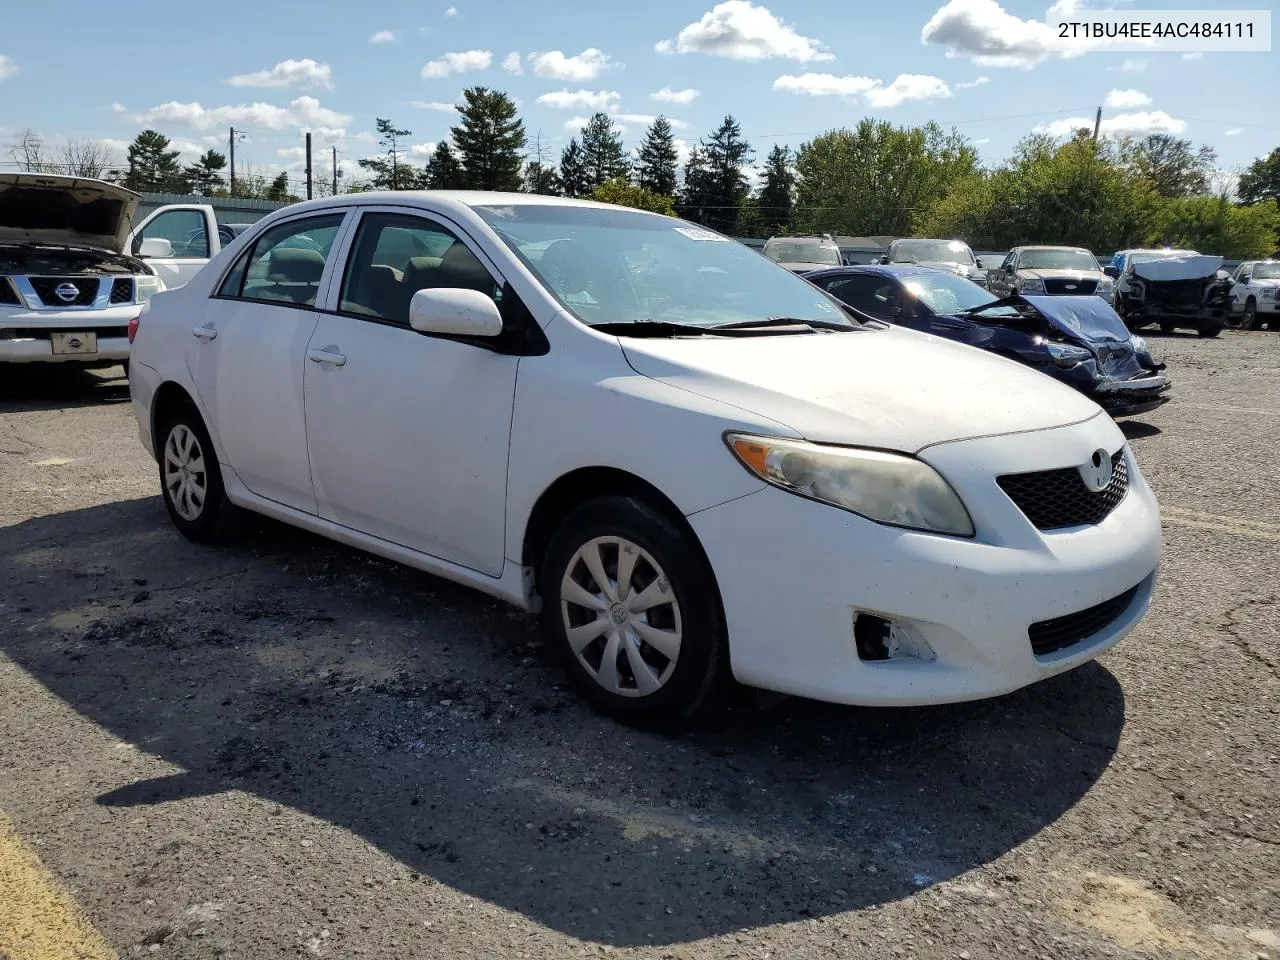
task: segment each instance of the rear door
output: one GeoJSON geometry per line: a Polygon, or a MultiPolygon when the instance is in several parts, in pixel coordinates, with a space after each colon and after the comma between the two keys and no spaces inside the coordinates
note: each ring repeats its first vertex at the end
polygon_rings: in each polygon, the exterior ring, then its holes
{"type": "Polygon", "coordinates": [[[173,289],[184,285],[220,250],[222,245],[211,206],[192,204],[161,207],[143,220],[130,236],[128,250],[133,255],[138,257],[143,239],[159,239],[168,241],[172,250],[171,256],[146,259],[163,280],[167,289],[173,289]]]}

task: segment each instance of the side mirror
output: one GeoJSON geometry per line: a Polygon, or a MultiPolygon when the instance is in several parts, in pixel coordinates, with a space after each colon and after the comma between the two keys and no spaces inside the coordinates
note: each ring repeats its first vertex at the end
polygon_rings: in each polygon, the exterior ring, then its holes
{"type": "Polygon", "coordinates": [[[840,260],[841,266],[850,266],[850,260],[846,257],[841,256],[840,260]]]}
{"type": "Polygon", "coordinates": [[[174,256],[172,244],[169,240],[162,238],[143,238],[138,246],[136,255],[142,259],[167,258],[174,256]]]}
{"type": "Polygon", "coordinates": [[[1103,273],[1107,276],[1113,279],[1117,279],[1119,276],[1119,269],[1113,265],[1107,265],[1103,267],[1103,273]]]}
{"type": "Polygon", "coordinates": [[[1237,280],[1237,282],[1246,285],[1250,283],[1251,279],[1251,274],[1242,274],[1237,280]]]}
{"type": "Polygon", "coordinates": [[[503,323],[498,307],[492,298],[478,291],[464,288],[434,288],[416,291],[410,301],[409,314],[410,326],[418,332],[483,337],[496,337],[502,333],[503,323]]]}

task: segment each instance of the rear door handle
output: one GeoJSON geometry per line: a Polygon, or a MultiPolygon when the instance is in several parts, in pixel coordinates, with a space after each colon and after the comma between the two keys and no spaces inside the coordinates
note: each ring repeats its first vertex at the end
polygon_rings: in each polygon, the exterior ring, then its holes
{"type": "Polygon", "coordinates": [[[309,360],[318,363],[329,364],[335,366],[343,366],[346,362],[346,357],[339,352],[336,345],[329,345],[323,348],[313,349],[308,351],[307,356],[309,360]]]}
{"type": "Polygon", "coordinates": [[[217,335],[217,330],[210,324],[194,327],[191,332],[197,338],[209,341],[216,339],[217,335]]]}

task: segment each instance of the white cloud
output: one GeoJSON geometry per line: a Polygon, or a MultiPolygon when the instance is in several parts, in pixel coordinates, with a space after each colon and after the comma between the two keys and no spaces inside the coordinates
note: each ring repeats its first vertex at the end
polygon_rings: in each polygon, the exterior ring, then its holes
{"type": "Polygon", "coordinates": [[[675,39],[665,39],[654,45],[658,53],[698,53],[744,61],[757,61],[774,58],[783,58],[803,62],[831,60],[833,55],[825,51],[822,42],[798,34],[793,27],[782,22],[765,7],[755,5],[748,0],[723,0],[699,19],[681,29],[675,39]]]}
{"type": "Polygon", "coordinates": [[[986,76],[978,76],[975,80],[966,82],[957,83],[955,86],[956,89],[970,89],[985,85],[990,82],[990,78],[986,76]]]}
{"type": "Polygon", "coordinates": [[[888,87],[879,80],[863,76],[836,76],[831,74],[808,73],[798,76],[784,75],[776,79],[772,89],[813,96],[837,96],[863,99],[869,106],[877,108],[891,108],[904,102],[943,99],[952,96],[950,88],[939,78],[927,75],[901,74],[888,87]]]}
{"type": "Polygon", "coordinates": [[[576,133],[580,131],[588,123],[590,118],[585,116],[573,116],[566,120],[563,125],[564,129],[576,133]]]}
{"type": "Polygon", "coordinates": [[[449,18],[457,17],[459,13],[458,9],[454,6],[449,6],[444,12],[444,17],[449,18]]]}
{"type": "Polygon", "coordinates": [[[1134,58],[1126,58],[1118,67],[1108,68],[1108,69],[1126,73],[1136,73],[1145,71],[1147,64],[1145,60],[1134,58]]]}
{"type": "Polygon", "coordinates": [[[947,47],[947,57],[964,56],[983,66],[1030,68],[1053,55],[1071,56],[1083,50],[1078,44],[1074,49],[1064,46],[1046,21],[1032,19],[1024,20],[1008,12],[995,0],[948,0],[921,29],[921,43],[947,47]]]}
{"type": "Polygon", "coordinates": [[[528,60],[535,74],[545,78],[573,82],[583,82],[594,79],[613,65],[610,57],[597,48],[588,48],[577,55],[570,57],[558,50],[530,54],[528,60]]]}
{"type": "Polygon", "coordinates": [[[380,44],[394,42],[397,38],[396,32],[391,30],[383,30],[375,33],[370,37],[369,42],[373,44],[380,44]]]}
{"type": "Polygon", "coordinates": [[[342,127],[332,127],[319,126],[306,128],[306,132],[312,133],[313,144],[329,146],[344,140],[346,136],[346,129],[342,127]]]}
{"type": "Polygon", "coordinates": [[[456,74],[487,69],[492,64],[493,54],[488,50],[476,49],[472,50],[446,53],[438,59],[427,62],[422,69],[421,76],[425,79],[437,79],[456,74]]]}
{"type": "Polygon", "coordinates": [[[510,51],[504,58],[501,65],[504,70],[509,73],[515,75],[523,75],[523,69],[521,63],[521,54],[517,51],[510,51]]]}
{"type": "Polygon", "coordinates": [[[305,161],[305,147],[296,147],[281,148],[277,149],[276,153],[279,158],[292,161],[305,161]]]}
{"type": "Polygon", "coordinates": [[[583,89],[572,91],[565,89],[544,94],[538,97],[536,102],[541,105],[557,109],[581,109],[604,110],[608,108],[611,102],[620,99],[620,94],[616,91],[607,90],[593,91],[583,89]]]}
{"type": "MultiPolygon", "coordinates": [[[[610,116],[617,124],[631,124],[649,126],[658,118],[654,115],[620,112],[616,105],[610,107],[610,116]]],[[[692,129],[692,125],[684,121],[668,117],[667,119],[673,129],[681,129],[685,130],[692,129]]]]}
{"type": "Polygon", "coordinates": [[[654,101],[686,105],[690,103],[700,95],[700,91],[693,88],[688,88],[680,90],[673,90],[669,87],[663,87],[662,89],[649,95],[649,99],[654,101]]]}
{"type": "MultiPolygon", "coordinates": [[[[1163,111],[1146,111],[1104,117],[1100,126],[1101,135],[1124,136],[1144,136],[1157,133],[1182,134],[1187,126],[1186,121],[1174,117],[1163,111]]],[[[1055,137],[1071,136],[1078,129],[1093,129],[1094,117],[1073,117],[1054,121],[1034,127],[1034,132],[1045,133],[1055,137]]]]}
{"type": "Polygon", "coordinates": [[[429,159],[434,153],[437,146],[437,142],[425,142],[427,143],[414,144],[409,147],[408,151],[408,155],[413,158],[421,160],[429,159]]]}
{"type": "Polygon", "coordinates": [[[0,53],[0,82],[12,77],[19,72],[19,68],[15,61],[10,57],[0,53]]]}
{"type": "Polygon", "coordinates": [[[1149,96],[1135,89],[1112,89],[1105,98],[1104,105],[1109,108],[1120,109],[1129,109],[1149,105],[1152,101],[1149,96]]]}
{"type": "Polygon", "coordinates": [[[362,131],[354,135],[353,135],[351,139],[358,142],[368,144],[373,144],[377,142],[377,138],[376,135],[369,131],[362,131]]]}
{"type": "Polygon", "coordinates": [[[275,130],[304,127],[342,127],[349,123],[352,118],[323,107],[315,98],[304,95],[295,99],[286,108],[261,102],[205,108],[198,102],[169,101],[152,108],[136,118],[138,122],[179,124],[204,129],[232,124],[254,126],[275,130]]]}
{"type": "Polygon", "coordinates": [[[204,143],[216,147],[222,145],[223,141],[222,137],[218,135],[206,135],[202,139],[204,143]]]}
{"type": "Polygon", "coordinates": [[[120,114],[128,113],[128,108],[119,102],[113,102],[111,105],[111,109],[113,113],[120,114]]]}
{"type": "Polygon", "coordinates": [[[1201,59],[1204,54],[1201,52],[1190,52],[1182,54],[1181,59],[1184,61],[1193,61],[1201,59]]]}
{"type": "Polygon", "coordinates": [[[410,102],[410,105],[417,108],[430,110],[440,112],[454,112],[457,108],[455,104],[451,102],[421,101],[416,100],[410,102]]]}
{"type": "Polygon", "coordinates": [[[983,137],[974,141],[974,146],[981,146],[987,144],[991,142],[991,138],[987,137],[983,137]]]}
{"type": "Polygon", "coordinates": [[[677,162],[682,168],[688,160],[692,152],[693,145],[684,139],[676,138],[673,142],[677,152],[677,162]]]}
{"type": "Polygon", "coordinates": [[[1225,131],[1224,135],[1230,137],[1238,136],[1244,132],[1243,128],[1235,127],[1237,128],[1232,128],[1225,131]]]}
{"type": "Polygon", "coordinates": [[[280,88],[293,87],[333,89],[331,67],[326,63],[320,63],[310,58],[286,60],[278,63],[270,69],[231,77],[227,83],[239,87],[280,88]]]}

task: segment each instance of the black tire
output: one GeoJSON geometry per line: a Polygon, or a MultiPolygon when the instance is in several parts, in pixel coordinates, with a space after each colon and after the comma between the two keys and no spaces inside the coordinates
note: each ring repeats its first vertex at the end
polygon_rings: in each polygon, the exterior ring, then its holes
{"type": "Polygon", "coordinates": [[[1223,329],[1222,323],[1217,325],[1207,326],[1199,328],[1198,335],[1204,338],[1217,338],[1223,329]]]}
{"type": "Polygon", "coordinates": [[[129,373],[129,360],[125,359],[127,360],[122,361],[123,373],[123,378],[128,381],[129,373]]]}
{"type": "Polygon", "coordinates": [[[194,542],[209,543],[227,539],[240,531],[242,514],[227,498],[217,458],[207,430],[198,412],[190,402],[182,402],[163,414],[157,433],[157,458],[163,499],[170,519],[183,535],[194,542]],[[181,430],[187,431],[198,450],[199,462],[203,469],[189,473],[191,480],[203,484],[204,493],[193,516],[185,515],[195,503],[194,496],[181,511],[174,500],[181,494],[172,484],[172,477],[166,479],[166,463],[172,445],[181,446],[184,438],[181,430]]]}
{"type": "MultiPolygon", "coordinates": [[[[718,592],[710,567],[688,533],[640,498],[610,495],[581,504],[565,518],[551,540],[540,568],[543,628],[575,687],[594,707],[614,719],[642,728],[672,730],[686,726],[712,706],[725,687],[727,646],[718,592]],[[582,660],[569,644],[568,629],[574,619],[600,623],[612,633],[610,615],[620,604],[596,612],[594,620],[589,609],[563,597],[561,585],[567,574],[581,584],[586,577],[586,566],[577,556],[580,549],[598,538],[623,538],[655,561],[657,571],[642,557],[634,561],[636,584],[651,576],[646,586],[658,580],[657,572],[664,574],[674,601],[656,603],[654,611],[679,614],[680,644],[674,660],[669,660],[653,647],[641,644],[646,661],[665,678],[654,693],[627,695],[608,690],[592,671],[602,671],[609,637],[604,633],[582,647],[582,660]]],[[[615,649],[616,673],[623,683],[630,677],[633,689],[640,689],[623,639],[615,649]]],[[[611,570],[607,546],[602,556],[606,579],[616,575],[621,556],[615,545],[611,570]]],[[[645,612],[644,626],[654,627],[654,620],[645,612]]]]}
{"type": "Polygon", "coordinates": [[[1257,316],[1256,301],[1251,298],[1245,303],[1240,323],[1240,330],[1253,330],[1258,326],[1257,321],[1257,316]]]}

